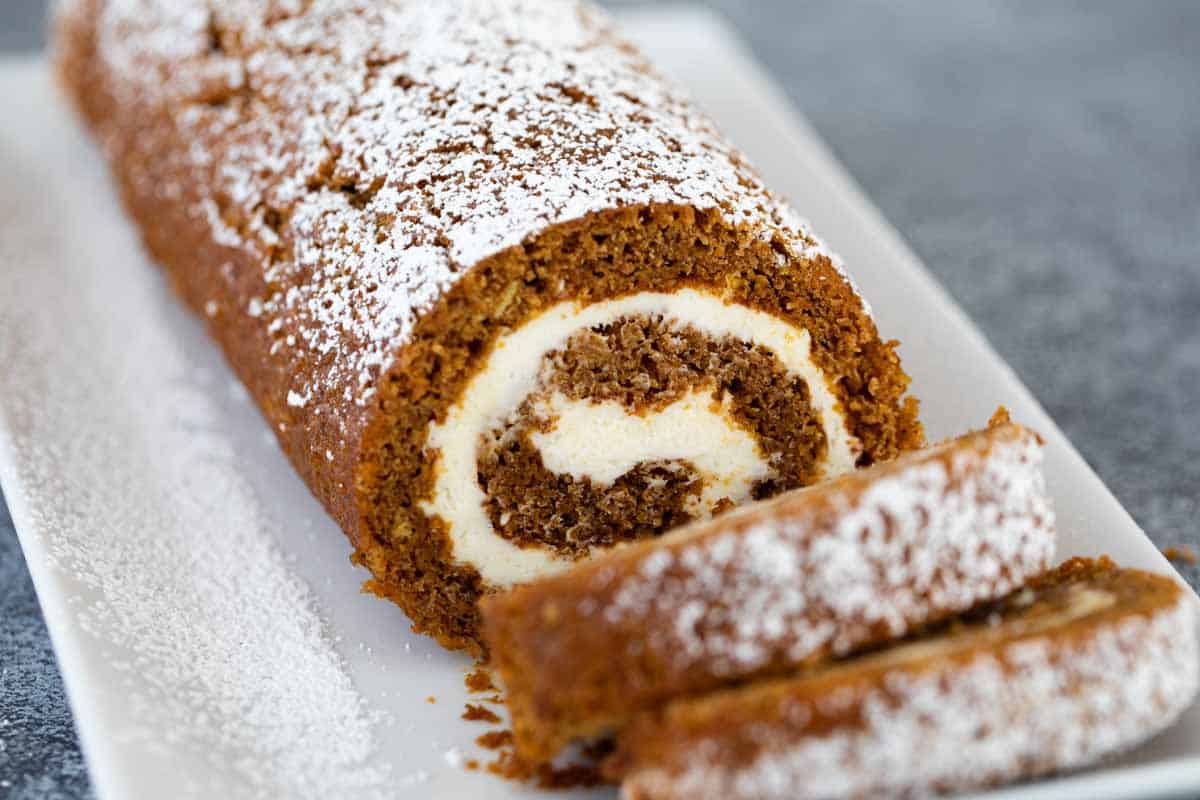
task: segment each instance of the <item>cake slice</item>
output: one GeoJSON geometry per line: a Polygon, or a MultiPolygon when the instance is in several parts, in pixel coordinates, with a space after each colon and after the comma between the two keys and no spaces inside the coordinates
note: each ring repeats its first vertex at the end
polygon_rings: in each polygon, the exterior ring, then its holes
{"type": "Polygon", "coordinates": [[[605,767],[622,782],[624,800],[770,800],[901,797],[966,790],[1085,765],[1105,755],[1131,747],[1169,726],[1194,699],[1200,672],[1195,599],[1170,578],[1115,566],[1110,560],[1075,559],[1000,602],[983,607],[904,644],[822,668],[678,702],[637,717],[619,737],[617,749],[605,767]]]}
{"type": "Polygon", "coordinates": [[[1054,546],[1054,520],[1042,476],[1042,443],[1035,433],[1002,419],[988,429],[766,501],[616,551],[566,572],[483,600],[484,635],[493,662],[505,686],[518,751],[529,760],[549,758],[569,740],[613,731],[633,713],[680,695],[706,692],[724,684],[815,663],[904,635],[912,629],[1004,595],[1050,567],[1054,546]]]}

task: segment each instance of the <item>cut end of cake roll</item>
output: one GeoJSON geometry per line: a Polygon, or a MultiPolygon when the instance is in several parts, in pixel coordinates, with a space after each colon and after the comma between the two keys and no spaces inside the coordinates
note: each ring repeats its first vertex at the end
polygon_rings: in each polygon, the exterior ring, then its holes
{"type": "Polygon", "coordinates": [[[606,766],[612,777],[622,780],[625,800],[854,798],[928,795],[973,789],[1086,765],[1106,755],[1131,748],[1172,724],[1194,699],[1200,675],[1196,600],[1169,577],[1116,567],[1110,560],[1074,559],[998,603],[983,606],[946,625],[891,648],[792,676],[675,702],[658,711],[641,715],[619,735],[617,750],[606,766]]]}
{"type": "Polygon", "coordinates": [[[687,520],[702,518],[788,485],[800,485],[855,469],[863,450],[831,388],[832,383],[814,361],[808,329],[705,288],[685,285],[665,291],[643,291],[593,302],[566,299],[494,339],[484,363],[428,434],[427,449],[435,460],[433,494],[421,503],[422,511],[443,521],[457,559],[473,565],[487,582],[504,588],[561,569],[594,548],[656,534],[687,520]]]}
{"type": "Polygon", "coordinates": [[[891,458],[923,441],[914,403],[903,397],[907,382],[890,343],[882,342],[852,286],[810,241],[763,240],[760,231],[730,226],[721,213],[674,206],[623,209],[563,225],[526,247],[514,248],[477,266],[422,323],[393,384],[405,392],[387,426],[378,426],[392,475],[415,476],[390,488],[404,497],[392,529],[362,547],[379,591],[400,601],[420,628],[451,644],[475,644],[479,636],[475,597],[557,573],[608,548],[642,540],[734,507],[891,458]]]}
{"type": "Polygon", "coordinates": [[[674,698],[823,661],[906,635],[911,630],[1006,594],[1049,568],[1055,547],[1054,516],[1045,488],[1040,437],[1021,426],[998,419],[990,428],[804,489],[791,492],[602,556],[572,570],[483,599],[484,635],[493,662],[504,683],[517,747],[527,759],[548,759],[572,739],[611,733],[633,714],[674,698]]]}
{"type": "Polygon", "coordinates": [[[221,345],[296,468],[355,543],[355,560],[373,573],[368,588],[401,604],[418,629],[453,647],[479,648],[478,597],[564,568],[608,547],[651,537],[728,508],[895,456],[922,443],[921,429],[894,343],[881,338],[864,302],[833,256],[714,126],[591,6],[566,0],[449,0],[433,3],[332,0],[320,3],[63,0],[54,41],[62,80],[103,145],[148,248],[221,345]]]}

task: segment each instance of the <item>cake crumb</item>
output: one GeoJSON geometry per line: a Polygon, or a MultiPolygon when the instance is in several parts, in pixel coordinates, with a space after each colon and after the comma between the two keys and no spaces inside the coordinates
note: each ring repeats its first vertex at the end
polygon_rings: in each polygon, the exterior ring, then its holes
{"type": "Polygon", "coordinates": [[[480,693],[492,691],[496,691],[498,687],[494,684],[489,670],[480,662],[475,665],[475,669],[466,675],[464,681],[467,689],[472,693],[480,693]]]}
{"type": "Polygon", "coordinates": [[[513,735],[511,730],[503,729],[490,731],[479,736],[475,740],[478,745],[487,749],[497,750],[512,744],[513,740],[513,735]]]}
{"type": "Polygon", "coordinates": [[[534,762],[523,759],[513,750],[513,735],[511,730],[499,729],[487,732],[476,739],[478,745],[487,749],[500,751],[494,760],[485,765],[488,772],[506,779],[532,784],[541,789],[564,789],[597,786],[606,782],[601,775],[599,765],[601,758],[611,752],[611,742],[605,741],[595,743],[582,749],[581,754],[587,761],[557,765],[551,762],[534,762]]]}
{"type": "Polygon", "coordinates": [[[523,760],[513,750],[505,750],[493,761],[487,765],[488,772],[503,778],[532,784],[541,790],[557,790],[596,786],[605,783],[597,765],[591,764],[575,763],[559,766],[547,762],[534,763],[523,760]]]}
{"type": "Polygon", "coordinates": [[[468,703],[466,706],[461,718],[468,721],[482,721],[490,723],[497,723],[501,721],[501,717],[491,710],[481,705],[468,703]]]}
{"type": "Polygon", "coordinates": [[[1170,561],[1176,563],[1182,563],[1190,565],[1196,565],[1200,559],[1195,551],[1192,547],[1185,545],[1178,546],[1169,546],[1162,549],[1163,555],[1170,561]]]}

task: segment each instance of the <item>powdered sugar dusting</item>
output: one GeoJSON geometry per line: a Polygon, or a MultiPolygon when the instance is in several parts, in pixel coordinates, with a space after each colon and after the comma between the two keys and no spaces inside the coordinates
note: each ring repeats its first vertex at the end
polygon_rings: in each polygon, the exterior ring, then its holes
{"type": "MultiPolygon", "coordinates": [[[[272,357],[307,368],[290,370],[300,395],[346,394],[363,403],[372,382],[410,335],[416,319],[480,259],[520,243],[549,225],[613,207],[665,202],[717,210],[732,224],[750,228],[794,259],[828,254],[789,207],[767,191],[756,174],[700,113],[615,34],[609,20],[591,7],[564,0],[332,0],[323,3],[183,0],[107,0],[98,23],[100,56],[115,77],[117,100],[129,109],[171,107],[187,152],[176,153],[189,182],[201,191],[194,212],[209,223],[214,239],[253,256],[261,265],[261,295],[244,298],[241,308],[296,333],[294,340],[272,347],[272,357]]],[[[183,196],[183,186],[156,186],[167,197],[183,196]]]]}
{"type": "MultiPolygon", "coordinates": [[[[843,655],[881,628],[896,637],[935,614],[953,613],[1012,590],[1047,568],[1054,553],[1054,516],[1045,490],[1041,445],[1032,433],[1005,428],[904,458],[858,494],[832,490],[833,509],[824,514],[775,512],[751,507],[732,513],[762,518],[745,530],[697,537],[686,531],[673,535],[681,544],[648,555],[635,574],[622,578],[610,604],[600,612],[611,625],[641,619],[650,633],[646,646],[668,658],[679,675],[698,670],[729,676],[747,674],[774,663],[798,661],[824,650],[843,655]],[[950,453],[949,464],[938,457],[950,453]]],[[[829,486],[805,491],[829,491],[829,486]]]]}
{"type": "Polygon", "coordinates": [[[390,772],[375,761],[374,721],[326,634],[308,588],[293,575],[239,463],[238,446],[223,429],[214,398],[226,392],[220,377],[197,371],[161,314],[164,289],[139,259],[126,257],[137,247],[128,228],[94,221],[99,211],[91,202],[103,188],[84,162],[52,149],[43,169],[73,170],[70,176],[30,174],[4,157],[3,175],[39,191],[0,195],[5,236],[0,238],[0,398],[0,435],[19,457],[5,487],[33,519],[21,532],[47,552],[64,585],[83,585],[63,626],[76,625],[108,655],[83,662],[91,686],[114,686],[112,701],[121,707],[95,747],[136,754],[138,781],[159,777],[169,789],[138,796],[205,797],[382,797],[390,772]],[[58,226],[96,233],[63,237],[58,226]]]}
{"type": "Polygon", "coordinates": [[[846,698],[861,704],[863,725],[791,741],[779,731],[763,729],[763,751],[741,768],[704,754],[721,750],[718,741],[698,742],[688,765],[682,769],[652,768],[635,773],[625,784],[624,797],[665,799],[704,796],[769,800],[773,798],[919,796],[989,785],[1054,770],[1066,770],[1086,765],[1107,754],[1131,748],[1172,724],[1195,697],[1200,680],[1195,599],[1182,594],[1177,603],[1152,615],[1132,614],[1099,628],[1093,636],[1067,647],[1059,646],[1052,634],[1011,643],[995,653],[979,655],[966,664],[947,661],[942,668],[910,674],[900,669],[864,696],[846,698]]]}

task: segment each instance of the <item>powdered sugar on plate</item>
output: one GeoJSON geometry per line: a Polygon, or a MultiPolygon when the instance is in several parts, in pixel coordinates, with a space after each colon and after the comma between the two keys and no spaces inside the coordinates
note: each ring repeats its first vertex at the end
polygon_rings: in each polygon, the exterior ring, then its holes
{"type": "Polygon", "coordinates": [[[122,723],[103,731],[124,747],[164,758],[163,777],[173,797],[383,797],[390,770],[376,758],[375,714],[369,711],[335,650],[307,586],[293,574],[276,540],[278,526],[263,514],[212,396],[224,391],[221,375],[199,371],[163,319],[163,287],[141,260],[134,257],[130,230],[113,227],[91,239],[61,235],[46,220],[84,227],[89,194],[63,194],[63,183],[13,160],[5,146],[0,151],[4,184],[34,187],[28,194],[0,193],[0,366],[0,437],[19,458],[4,483],[14,505],[26,509],[32,523],[21,530],[49,555],[49,571],[79,588],[69,598],[75,623],[103,650],[111,702],[123,705],[122,723]],[[203,781],[189,779],[187,769],[170,776],[168,765],[184,757],[210,766],[203,781]]]}

